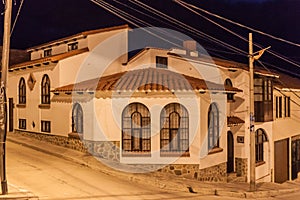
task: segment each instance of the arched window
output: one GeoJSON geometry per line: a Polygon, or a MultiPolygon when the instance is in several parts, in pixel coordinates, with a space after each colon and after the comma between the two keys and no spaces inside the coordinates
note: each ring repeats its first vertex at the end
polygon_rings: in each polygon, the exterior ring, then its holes
{"type": "Polygon", "coordinates": [[[214,148],[219,147],[219,133],[220,129],[219,124],[219,111],[217,105],[214,103],[212,103],[209,108],[208,115],[208,150],[210,150],[214,148]]]}
{"type": "MultiPolygon", "coordinates": [[[[228,78],[225,80],[224,86],[225,84],[225,90],[226,88],[227,87],[233,87],[232,81],[228,78]]],[[[228,93],[227,96],[227,100],[232,101],[234,100],[234,94],[232,93],[228,93]]]]}
{"type": "Polygon", "coordinates": [[[26,104],[26,88],[25,79],[22,77],[19,82],[19,104],[26,104]]]}
{"type": "Polygon", "coordinates": [[[189,150],[189,118],[187,109],[184,106],[177,103],[173,103],[166,105],[161,112],[160,118],[161,122],[160,141],[161,148],[161,152],[176,152],[181,153],[188,152],[189,150]]]}
{"type": "Polygon", "coordinates": [[[268,141],[265,131],[262,129],[258,129],[257,131],[256,129],[255,136],[255,141],[256,163],[263,162],[264,160],[264,142],[267,142],[268,141]]]}
{"type": "Polygon", "coordinates": [[[77,133],[81,133],[82,135],[83,131],[83,113],[82,108],[80,104],[76,103],[77,104],[74,104],[72,112],[72,132],[77,133]]]}
{"type": "Polygon", "coordinates": [[[45,74],[43,77],[41,85],[41,103],[44,104],[50,104],[50,80],[48,76],[48,75],[45,74]]]}
{"type": "Polygon", "coordinates": [[[151,134],[150,113],[147,107],[140,103],[131,103],[123,110],[122,117],[122,148],[124,152],[151,152],[151,134]]]}

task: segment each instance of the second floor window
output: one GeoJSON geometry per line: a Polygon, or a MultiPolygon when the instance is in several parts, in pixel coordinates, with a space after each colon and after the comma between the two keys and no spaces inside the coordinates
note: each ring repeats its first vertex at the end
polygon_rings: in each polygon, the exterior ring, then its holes
{"type": "Polygon", "coordinates": [[[276,105],[276,118],[282,118],[282,97],[280,96],[276,96],[276,103],[275,101],[276,105]]]}
{"type": "Polygon", "coordinates": [[[166,57],[156,56],[156,68],[168,68],[168,58],[166,57]]]}
{"type": "Polygon", "coordinates": [[[255,121],[258,122],[263,122],[272,121],[273,119],[273,86],[272,79],[265,77],[256,75],[254,78],[254,101],[255,117],[255,121]]]}
{"type": "Polygon", "coordinates": [[[44,50],[44,57],[48,57],[52,55],[52,49],[48,49],[44,50]]]}
{"type": "Polygon", "coordinates": [[[26,87],[25,80],[23,77],[20,79],[19,86],[19,104],[26,104],[26,87]]]}
{"type": "Polygon", "coordinates": [[[74,42],[76,43],[72,43],[68,44],[68,51],[70,51],[78,49],[78,42],[74,42]]]}
{"type": "Polygon", "coordinates": [[[285,110],[284,108],[285,114],[284,113],[285,117],[290,117],[291,116],[290,109],[290,97],[285,96],[287,97],[284,98],[285,106],[285,110]]]}
{"type": "Polygon", "coordinates": [[[44,104],[50,104],[50,80],[48,76],[49,75],[44,75],[42,80],[41,87],[41,103],[44,104]]]}

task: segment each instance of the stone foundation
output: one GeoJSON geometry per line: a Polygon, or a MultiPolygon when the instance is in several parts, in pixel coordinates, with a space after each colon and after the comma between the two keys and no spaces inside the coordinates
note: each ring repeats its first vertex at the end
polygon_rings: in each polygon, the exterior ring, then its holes
{"type": "Polygon", "coordinates": [[[218,182],[227,182],[227,163],[221,163],[221,164],[207,168],[203,169],[200,169],[199,172],[197,180],[201,181],[218,182]]]}
{"type": "Polygon", "coordinates": [[[120,151],[119,146],[120,148],[120,142],[101,141],[89,141],[85,140],[84,143],[87,148],[88,152],[94,156],[110,160],[117,162],[120,162],[120,151]]]}
{"type": "Polygon", "coordinates": [[[239,177],[243,176],[247,176],[248,169],[247,164],[248,166],[248,159],[246,158],[235,158],[236,172],[237,176],[239,177]]]}
{"type": "MultiPolygon", "coordinates": [[[[87,152],[87,148],[84,145],[80,139],[71,138],[62,136],[48,134],[31,132],[23,131],[19,130],[15,130],[15,133],[20,135],[33,138],[38,140],[43,141],[60,146],[66,147],[72,149],[83,152],[87,152]]],[[[11,134],[10,132],[9,134],[11,134]]]]}
{"type": "MultiPolygon", "coordinates": [[[[19,130],[15,130],[15,133],[8,133],[11,134],[19,134],[23,136],[30,137],[38,140],[65,147],[79,151],[92,154],[94,156],[117,162],[120,162],[120,141],[91,141],[85,140],[83,141],[77,138],[60,136],[41,133],[29,132],[19,130]]],[[[200,180],[198,181],[221,182],[227,182],[226,163],[221,163],[221,164],[204,169],[199,169],[199,164],[170,164],[166,166],[158,165],[129,165],[133,167],[135,166],[150,170],[148,171],[156,171],[164,173],[174,174],[174,175],[186,178],[200,180]]],[[[247,174],[247,159],[240,159],[236,158],[236,163],[240,163],[237,167],[237,172],[240,168],[240,174],[247,174]]]]}
{"type": "Polygon", "coordinates": [[[163,173],[168,173],[183,177],[192,179],[196,179],[198,178],[199,170],[199,165],[195,164],[171,164],[169,165],[164,167],[157,171],[165,172],[163,173]]]}

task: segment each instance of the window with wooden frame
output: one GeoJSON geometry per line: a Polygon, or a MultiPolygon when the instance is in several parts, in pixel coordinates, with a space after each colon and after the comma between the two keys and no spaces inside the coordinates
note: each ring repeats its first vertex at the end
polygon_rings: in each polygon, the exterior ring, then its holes
{"type": "Polygon", "coordinates": [[[273,119],[273,82],[271,78],[257,75],[255,75],[254,80],[254,101],[255,121],[258,122],[263,122],[272,121],[273,119]]]}
{"type": "Polygon", "coordinates": [[[275,100],[276,108],[276,118],[282,118],[282,97],[280,96],[276,96],[275,100]]]}
{"type": "Polygon", "coordinates": [[[19,82],[19,104],[26,104],[26,86],[25,79],[22,77],[19,82]]]}
{"type": "Polygon", "coordinates": [[[290,105],[290,97],[285,96],[284,99],[285,108],[284,111],[284,116],[287,117],[291,117],[291,115],[290,110],[291,112],[290,105]]]}
{"type": "Polygon", "coordinates": [[[167,57],[157,56],[156,57],[156,68],[168,68],[168,58],[167,57]]]}
{"type": "Polygon", "coordinates": [[[48,49],[44,50],[44,57],[47,57],[52,56],[52,49],[48,49]]]}
{"type": "Polygon", "coordinates": [[[19,129],[21,129],[25,130],[26,128],[26,119],[19,119],[19,129]]]}
{"type": "Polygon", "coordinates": [[[51,131],[51,121],[46,121],[42,120],[41,123],[41,131],[44,132],[50,133],[51,131]]]}
{"type": "Polygon", "coordinates": [[[83,132],[83,112],[82,108],[80,104],[76,103],[77,104],[74,104],[72,111],[72,132],[74,133],[78,133],[82,134],[83,132]]]}
{"type": "Polygon", "coordinates": [[[72,42],[74,43],[69,43],[68,46],[68,51],[70,51],[78,49],[78,42],[72,42]]]}
{"type": "Polygon", "coordinates": [[[212,103],[209,108],[208,113],[208,149],[209,151],[215,148],[218,148],[219,146],[220,127],[219,120],[219,110],[216,103],[212,103]]]}
{"type": "Polygon", "coordinates": [[[41,104],[50,104],[50,80],[48,76],[48,75],[45,74],[42,79],[41,88],[41,104]]]}
{"type": "Polygon", "coordinates": [[[259,163],[264,162],[264,143],[268,141],[265,131],[262,129],[258,129],[257,131],[256,129],[255,136],[255,151],[256,159],[256,163],[259,163]]]}
{"type": "MultiPolygon", "coordinates": [[[[189,151],[189,117],[187,109],[183,105],[176,103],[171,103],[164,107],[161,113],[160,117],[161,125],[160,138],[161,154],[165,154],[172,153],[178,154],[187,155],[189,151]]],[[[171,155],[173,154],[168,154],[171,155]]]]}
{"type": "Polygon", "coordinates": [[[146,155],[142,153],[150,155],[151,151],[151,122],[150,113],[147,107],[140,103],[131,103],[123,110],[122,117],[122,145],[123,155],[126,155],[126,153],[140,153],[140,155],[146,155]]]}
{"type": "MultiPolygon", "coordinates": [[[[232,81],[228,78],[226,79],[224,85],[226,90],[226,87],[233,87],[232,81]]],[[[227,93],[227,101],[231,102],[234,101],[234,93],[227,93]]]]}

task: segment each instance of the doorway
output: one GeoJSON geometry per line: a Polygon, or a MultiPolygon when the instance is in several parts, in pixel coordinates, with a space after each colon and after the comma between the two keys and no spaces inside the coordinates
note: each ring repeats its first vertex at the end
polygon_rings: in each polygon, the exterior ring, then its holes
{"type": "Polygon", "coordinates": [[[230,173],[234,171],[234,142],[233,135],[231,131],[228,131],[227,134],[227,173],[230,173]]]}

